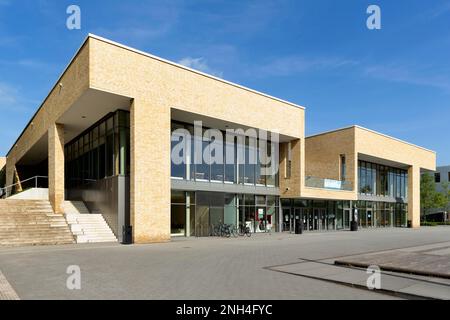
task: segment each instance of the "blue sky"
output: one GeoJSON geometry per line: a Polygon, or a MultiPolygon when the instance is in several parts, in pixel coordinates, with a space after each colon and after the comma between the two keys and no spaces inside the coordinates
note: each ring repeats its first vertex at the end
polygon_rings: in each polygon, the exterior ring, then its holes
{"type": "Polygon", "coordinates": [[[32,116],[88,33],[94,33],[173,61],[179,62],[226,79],[307,107],[306,130],[310,134],[356,124],[438,151],[438,165],[450,164],[450,1],[435,1],[412,0],[383,1],[345,0],[215,1],[128,1],[0,0],[0,155],[5,155],[32,116]],[[66,9],[72,3],[81,7],[82,29],[69,31],[66,27],[66,9]],[[366,25],[366,9],[372,3],[381,7],[382,30],[367,30],[366,25]]]}

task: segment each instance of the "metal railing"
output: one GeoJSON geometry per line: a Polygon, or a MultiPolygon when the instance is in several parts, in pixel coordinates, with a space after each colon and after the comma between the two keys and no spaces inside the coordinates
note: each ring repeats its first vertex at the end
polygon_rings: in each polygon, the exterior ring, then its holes
{"type": "Polygon", "coordinates": [[[32,177],[2,188],[0,188],[0,198],[6,198],[32,188],[48,188],[48,177],[46,176],[36,176],[32,177]]]}
{"type": "Polygon", "coordinates": [[[353,189],[353,184],[349,181],[344,181],[331,179],[321,178],[317,177],[307,176],[305,180],[305,185],[308,187],[325,189],[332,190],[337,190],[352,191],[353,189]]]}

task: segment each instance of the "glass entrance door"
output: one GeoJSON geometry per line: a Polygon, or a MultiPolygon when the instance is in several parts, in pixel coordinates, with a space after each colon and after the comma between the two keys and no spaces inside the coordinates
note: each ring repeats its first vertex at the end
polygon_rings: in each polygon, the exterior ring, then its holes
{"type": "Polygon", "coordinates": [[[290,207],[289,209],[284,209],[282,210],[283,214],[283,231],[286,232],[291,232],[291,217],[290,219],[291,213],[290,215],[291,210],[290,207]]]}
{"type": "Polygon", "coordinates": [[[373,221],[374,221],[373,217],[373,213],[372,209],[367,209],[367,227],[373,227],[373,221]]]}
{"type": "Polygon", "coordinates": [[[266,232],[267,222],[266,208],[257,208],[256,210],[256,214],[257,216],[255,220],[257,222],[256,231],[257,232],[266,232]]]}
{"type": "Polygon", "coordinates": [[[308,230],[312,231],[313,229],[314,231],[314,213],[312,209],[310,209],[308,215],[308,230]]]}
{"type": "Polygon", "coordinates": [[[324,209],[320,209],[320,230],[327,230],[327,221],[326,210],[324,209]]]}
{"type": "Polygon", "coordinates": [[[195,215],[195,236],[200,237],[205,237],[210,235],[209,214],[209,206],[199,205],[197,205],[195,215]]]}
{"type": "Polygon", "coordinates": [[[294,208],[294,216],[293,227],[293,231],[295,232],[298,225],[298,222],[300,222],[301,216],[301,209],[299,208],[294,208]]]}
{"type": "Polygon", "coordinates": [[[314,208],[313,211],[313,229],[311,230],[319,230],[320,228],[320,220],[321,222],[320,215],[320,210],[316,208],[314,208]]]}
{"type": "Polygon", "coordinates": [[[306,208],[302,208],[301,211],[301,215],[300,215],[303,225],[303,231],[308,231],[308,209],[306,208]]]}
{"type": "Polygon", "coordinates": [[[351,210],[349,209],[344,209],[344,229],[350,229],[351,214],[351,210]]]}

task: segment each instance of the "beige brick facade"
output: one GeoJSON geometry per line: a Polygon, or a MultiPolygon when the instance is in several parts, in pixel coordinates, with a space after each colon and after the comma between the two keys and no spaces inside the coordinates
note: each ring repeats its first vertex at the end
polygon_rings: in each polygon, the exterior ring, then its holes
{"type": "Polygon", "coordinates": [[[90,42],[90,83],[92,88],[134,98],[134,102],[131,111],[131,159],[131,175],[130,208],[135,242],[140,243],[170,240],[170,112],[172,108],[246,126],[279,132],[284,135],[299,139],[304,137],[304,110],[295,106],[193,71],[189,71],[184,68],[93,38],[90,42]]]}
{"type": "Polygon", "coordinates": [[[8,154],[6,164],[7,183],[11,184],[15,174],[21,179],[15,165],[41,140],[46,138],[48,142],[49,196],[55,212],[61,213],[61,204],[64,199],[64,151],[65,133],[61,118],[91,90],[129,100],[131,165],[130,184],[130,216],[135,244],[170,240],[170,196],[171,192],[170,165],[170,137],[171,111],[177,110],[246,127],[279,132],[284,139],[280,147],[280,196],[286,198],[307,198],[357,200],[357,162],[359,153],[411,165],[410,185],[411,218],[417,226],[417,209],[420,205],[418,196],[420,168],[432,170],[435,164],[435,154],[420,148],[356,127],[305,139],[305,110],[299,106],[254,91],[183,67],[95,36],[90,35],[8,154]],[[305,176],[340,179],[339,157],[345,153],[347,161],[347,180],[353,184],[353,191],[335,191],[305,187],[305,176]],[[287,173],[287,147],[290,140],[292,160],[290,177],[287,173]]]}
{"type": "Polygon", "coordinates": [[[301,196],[304,187],[305,153],[305,139],[297,139],[290,142],[291,152],[291,174],[287,174],[288,162],[288,152],[289,144],[287,143],[280,144],[280,170],[279,174],[280,186],[280,195],[284,198],[296,198],[301,196]]]}
{"type": "Polygon", "coordinates": [[[0,171],[5,167],[6,163],[6,157],[0,157],[0,171]]]}
{"type": "Polygon", "coordinates": [[[64,126],[60,124],[52,124],[48,131],[48,179],[49,199],[55,213],[63,214],[64,190],[64,183],[65,185],[64,177],[65,173],[64,166],[64,126]]]}
{"type": "Polygon", "coordinates": [[[339,180],[341,180],[340,163],[340,159],[341,155],[345,155],[346,159],[347,172],[345,180],[350,182],[352,186],[352,191],[340,190],[330,190],[307,187],[305,187],[301,197],[323,199],[350,200],[357,200],[357,196],[355,188],[357,177],[357,154],[355,140],[355,134],[354,130],[345,130],[343,131],[337,131],[306,138],[305,147],[305,175],[317,178],[339,180]]]}
{"type": "Polygon", "coordinates": [[[358,158],[367,157],[384,161],[390,161],[408,169],[408,184],[409,188],[408,197],[408,218],[412,223],[412,227],[420,227],[420,174],[421,170],[435,171],[436,156],[434,152],[367,129],[355,126],[306,138],[306,174],[319,177],[340,180],[340,154],[346,155],[347,175],[346,179],[352,182],[354,191],[335,191],[307,188],[302,192],[301,197],[312,198],[358,200],[358,158]]]}

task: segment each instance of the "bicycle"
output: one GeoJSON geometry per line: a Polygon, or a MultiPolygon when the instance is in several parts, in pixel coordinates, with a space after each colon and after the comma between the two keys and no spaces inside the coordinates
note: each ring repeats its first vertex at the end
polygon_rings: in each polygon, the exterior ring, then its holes
{"type": "Polygon", "coordinates": [[[239,230],[239,236],[244,236],[246,235],[247,237],[251,237],[250,227],[249,229],[249,227],[242,224],[241,223],[239,230]]]}
{"type": "Polygon", "coordinates": [[[221,236],[222,231],[221,224],[216,224],[218,225],[211,225],[210,228],[210,236],[215,236],[217,237],[221,236]]]}
{"type": "Polygon", "coordinates": [[[239,236],[239,231],[237,227],[233,224],[232,225],[231,224],[229,228],[230,230],[231,236],[233,236],[235,238],[239,236]]]}

